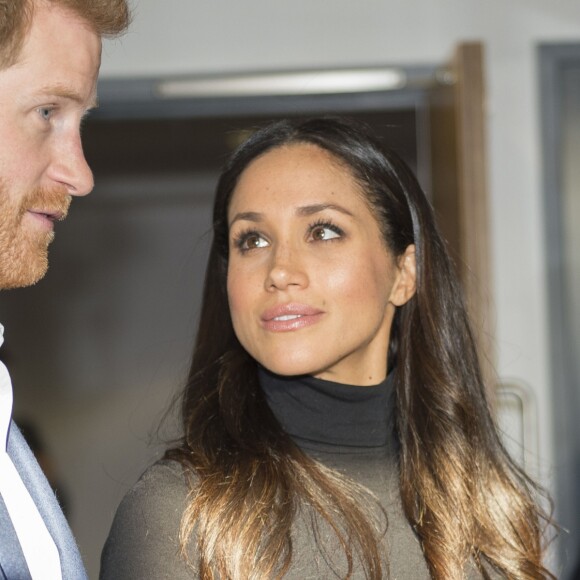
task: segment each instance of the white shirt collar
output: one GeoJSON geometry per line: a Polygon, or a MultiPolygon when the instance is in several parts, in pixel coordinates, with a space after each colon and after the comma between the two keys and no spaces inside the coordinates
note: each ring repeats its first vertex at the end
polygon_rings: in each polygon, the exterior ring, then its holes
{"type": "MultiPolygon", "coordinates": [[[[7,369],[4,364],[0,361],[0,493],[10,517],[18,538],[32,578],[37,579],[48,578],[62,580],[59,552],[33,500],[8,454],[6,449],[12,409],[13,400],[11,380],[7,369]]],[[[3,327],[0,323],[0,347],[3,342],[3,327]]]]}
{"type": "MultiPolygon", "coordinates": [[[[4,364],[0,361],[0,446],[4,452],[6,448],[13,404],[13,397],[11,380],[7,370],[4,364]]],[[[0,323],[0,346],[2,346],[4,339],[3,335],[4,327],[0,323]]]]}

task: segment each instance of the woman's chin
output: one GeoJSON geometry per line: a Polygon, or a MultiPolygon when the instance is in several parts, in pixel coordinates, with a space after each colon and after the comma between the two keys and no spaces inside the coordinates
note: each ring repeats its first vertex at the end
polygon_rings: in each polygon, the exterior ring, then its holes
{"type": "Polygon", "coordinates": [[[291,376],[314,375],[318,374],[320,370],[317,366],[305,361],[294,361],[286,359],[287,360],[278,360],[274,361],[270,360],[266,361],[259,361],[264,368],[274,374],[282,376],[291,376]]]}

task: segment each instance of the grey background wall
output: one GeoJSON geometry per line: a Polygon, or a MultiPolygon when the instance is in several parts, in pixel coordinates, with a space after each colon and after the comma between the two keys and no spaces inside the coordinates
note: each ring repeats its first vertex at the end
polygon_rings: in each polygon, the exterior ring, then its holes
{"type": "MultiPolygon", "coordinates": [[[[105,44],[102,71],[104,78],[400,63],[435,64],[446,60],[458,40],[481,39],[487,51],[489,165],[494,291],[499,379],[524,385],[535,397],[538,413],[539,473],[548,484],[554,469],[547,328],[546,274],[542,204],[536,46],[541,41],[580,39],[580,3],[573,0],[376,0],[292,0],[258,1],[134,0],[134,24],[125,38],[105,44]]],[[[69,484],[73,505],[72,522],[92,577],[97,578],[99,553],[116,506],[125,490],[161,449],[149,444],[151,433],[168,401],[183,382],[195,320],[197,281],[203,269],[208,202],[201,191],[195,204],[170,204],[162,209],[153,203],[136,210],[129,204],[114,206],[114,192],[96,188],[94,195],[110,195],[116,217],[101,221],[98,206],[89,206],[90,198],[77,203],[69,221],[59,229],[53,252],[60,252],[64,263],[76,265],[75,275],[54,271],[41,284],[52,285],[60,294],[36,313],[18,314],[49,326],[59,317],[77,317],[96,328],[105,317],[115,318],[117,333],[90,344],[80,335],[60,335],[58,349],[66,364],[53,365],[50,359],[34,361],[39,373],[38,385],[15,386],[19,409],[38,420],[60,471],[69,484]],[[164,280],[165,267],[182,274],[168,278],[152,296],[145,279],[140,293],[126,297],[126,286],[116,282],[131,276],[130,270],[119,271],[119,256],[129,248],[116,243],[115,230],[129,231],[137,258],[133,266],[164,280]],[[67,377],[53,376],[52,367],[83,368],[84,380],[79,392],[62,392],[67,377]],[[83,353],[97,349],[102,355],[99,369],[86,368],[83,353]],[[153,223],[171,222],[172,237],[155,238],[153,223]],[[160,302],[191,304],[191,311],[159,310],[160,302]],[[87,241],[83,247],[66,245],[66,237],[79,234],[87,241]],[[99,258],[89,272],[80,264],[92,255],[99,258]],[[89,291],[97,286],[105,290],[98,297],[89,291]],[[150,313],[136,323],[136,311],[150,313]],[[127,360],[132,362],[134,371],[126,374],[127,360]],[[135,344],[130,351],[120,344],[135,344]]]]}

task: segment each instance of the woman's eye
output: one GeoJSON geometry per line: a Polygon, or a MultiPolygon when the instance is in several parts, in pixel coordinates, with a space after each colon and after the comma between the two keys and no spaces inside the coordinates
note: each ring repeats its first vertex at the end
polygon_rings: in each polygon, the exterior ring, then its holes
{"type": "Polygon", "coordinates": [[[244,235],[238,242],[237,245],[242,251],[246,251],[258,248],[267,247],[268,243],[263,237],[256,233],[244,235]]]}
{"type": "Polygon", "coordinates": [[[313,227],[311,231],[311,235],[312,239],[316,241],[320,241],[338,238],[341,236],[337,229],[328,225],[318,225],[313,227]]]}

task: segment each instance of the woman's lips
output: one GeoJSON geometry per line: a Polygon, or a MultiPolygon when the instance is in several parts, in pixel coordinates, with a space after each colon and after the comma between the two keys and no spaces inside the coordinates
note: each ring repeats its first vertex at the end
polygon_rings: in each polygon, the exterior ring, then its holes
{"type": "Polygon", "coordinates": [[[268,309],[262,314],[261,319],[263,328],[272,332],[286,332],[300,329],[317,323],[325,313],[319,309],[304,304],[294,303],[284,305],[276,306],[268,309]]]}

